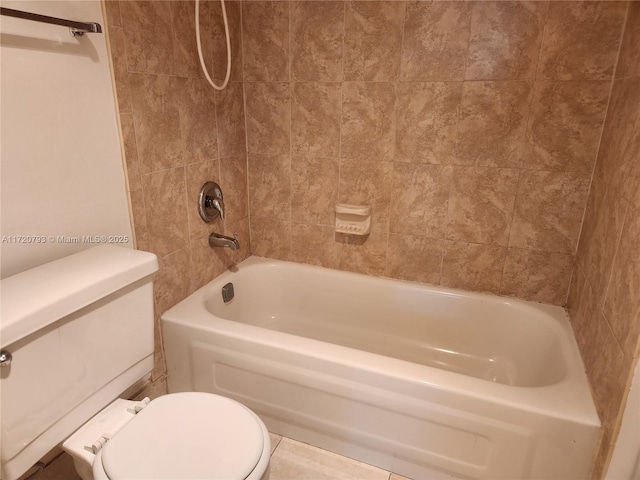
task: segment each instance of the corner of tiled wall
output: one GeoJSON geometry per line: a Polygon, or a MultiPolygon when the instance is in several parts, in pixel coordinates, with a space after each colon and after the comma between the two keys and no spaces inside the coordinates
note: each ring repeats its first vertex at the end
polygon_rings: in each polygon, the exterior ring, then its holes
{"type": "Polygon", "coordinates": [[[489,292],[562,305],[566,302],[576,249],[607,104],[626,7],[624,2],[470,1],[409,2],[399,1],[247,1],[242,2],[243,52],[249,170],[249,206],[253,254],[315,264],[369,274],[489,292]],[[337,202],[370,204],[373,209],[372,233],[363,239],[333,233],[334,206],[337,202]]]}
{"type": "Polygon", "coordinates": [[[604,431],[593,478],[601,478],[606,472],[619,429],[626,397],[639,356],[640,322],[640,161],[640,40],[640,3],[630,1],[609,105],[575,264],[568,304],[571,320],[585,364],[604,431]]]}
{"type": "MultiPolygon", "coordinates": [[[[155,310],[155,357],[154,380],[163,377],[166,372],[159,319],[162,313],[221,273],[231,265],[248,257],[250,249],[247,191],[247,171],[243,92],[240,66],[240,10],[238,2],[227,3],[235,65],[227,88],[219,93],[210,87],[200,69],[194,30],[194,1],[129,1],[105,0],[107,31],[112,59],[131,203],[136,248],[153,252],[158,256],[160,270],[156,275],[154,288],[155,310]],[[219,182],[225,196],[226,218],[206,225],[197,214],[197,199],[200,188],[207,181],[219,182]],[[225,249],[213,249],[208,246],[208,235],[214,231],[228,235],[237,234],[242,249],[236,252],[225,249]]],[[[224,76],[225,56],[220,3],[203,0],[201,4],[201,28],[204,57],[217,82],[224,76]]]]}

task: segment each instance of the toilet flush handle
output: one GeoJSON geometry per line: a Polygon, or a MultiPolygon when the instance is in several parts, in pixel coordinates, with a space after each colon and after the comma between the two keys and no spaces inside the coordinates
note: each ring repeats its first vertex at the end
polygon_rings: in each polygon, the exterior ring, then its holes
{"type": "Polygon", "coordinates": [[[0,367],[3,367],[10,366],[12,362],[12,356],[10,352],[6,351],[1,351],[0,354],[0,367]]]}

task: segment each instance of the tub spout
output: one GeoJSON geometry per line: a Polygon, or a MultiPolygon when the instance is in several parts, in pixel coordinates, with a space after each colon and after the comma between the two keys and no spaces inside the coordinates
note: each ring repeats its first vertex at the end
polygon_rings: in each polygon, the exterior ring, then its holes
{"type": "Polygon", "coordinates": [[[235,251],[240,249],[240,245],[237,239],[237,235],[235,233],[233,238],[216,233],[212,233],[209,237],[209,245],[212,247],[227,247],[235,251]]]}

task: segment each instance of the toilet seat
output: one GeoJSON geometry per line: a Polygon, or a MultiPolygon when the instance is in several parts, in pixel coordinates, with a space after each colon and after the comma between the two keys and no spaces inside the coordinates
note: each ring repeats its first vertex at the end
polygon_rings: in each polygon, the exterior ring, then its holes
{"type": "Polygon", "coordinates": [[[109,440],[100,452],[94,465],[104,471],[105,477],[111,480],[155,479],[231,479],[242,480],[248,478],[266,454],[268,460],[268,434],[263,424],[253,412],[241,404],[228,398],[208,393],[189,392],[162,396],[154,400],[109,440]]]}

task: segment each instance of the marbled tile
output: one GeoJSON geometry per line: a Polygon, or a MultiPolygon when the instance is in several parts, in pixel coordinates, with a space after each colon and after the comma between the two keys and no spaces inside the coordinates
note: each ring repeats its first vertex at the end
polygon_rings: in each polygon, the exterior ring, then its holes
{"type": "Polygon", "coordinates": [[[243,83],[230,81],[225,89],[216,93],[217,133],[218,137],[219,153],[221,157],[232,155],[242,155],[246,154],[246,146],[245,123],[243,89],[243,83]]]}
{"type": "Polygon", "coordinates": [[[120,0],[105,0],[104,4],[106,16],[105,20],[110,29],[113,27],[122,27],[121,18],[120,0]]]}
{"type": "Polygon", "coordinates": [[[469,80],[494,80],[498,79],[515,80],[534,79],[548,5],[547,1],[488,1],[474,3],[470,31],[469,47],[465,78],[469,80]]]}
{"type": "Polygon", "coordinates": [[[343,74],[344,8],[344,2],[324,1],[297,1],[291,3],[292,71],[293,79],[299,81],[343,81],[343,74]]]}
{"type": "Polygon", "coordinates": [[[271,454],[273,454],[273,453],[279,444],[283,437],[279,435],[277,435],[271,432],[269,432],[270,441],[271,447],[271,454]]]}
{"type": "Polygon", "coordinates": [[[394,156],[395,138],[395,89],[393,83],[351,82],[344,82],[342,88],[343,103],[342,107],[341,156],[347,158],[357,158],[372,162],[392,160],[394,156]]]}
{"type": "MultiPolygon", "coordinates": [[[[172,35],[174,66],[174,75],[189,77],[203,77],[198,54],[195,33],[195,3],[191,1],[175,1],[170,1],[172,21],[172,35]]],[[[200,32],[203,45],[203,53],[211,51],[210,45],[212,33],[209,10],[209,2],[200,2],[200,32]]],[[[208,68],[211,68],[210,63],[206,61],[208,68]]]]}
{"type": "Polygon", "coordinates": [[[244,1],[242,5],[242,17],[244,76],[244,80],[253,81],[290,81],[289,70],[290,55],[289,50],[289,2],[253,1],[244,1]]]}
{"type": "Polygon", "coordinates": [[[396,107],[396,136],[395,161],[403,161],[416,163],[449,164],[453,162],[453,158],[458,120],[458,112],[462,91],[462,82],[421,83],[407,82],[397,84],[396,89],[397,98],[396,107]]]}
{"type": "MultiPolygon", "coordinates": [[[[121,113],[130,113],[132,109],[131,93],[128,81],[127,62],[124,34],[122,28],[109,27],[109,46],[111,55],[114,83],[116,88],[118,111],[121,113]]],[[[112,1],[110,3],[116,3],[112,1]]]]}
{"type": "Polygon", "coordinates": [[[595,354],[592,349],[592,343],[597,340],[596,331],[600,313],[592,288],[582,271],[579,264],[577,264],[573,274],[568,307],[570,314],[570,320],[578,346],[584,361],[587,362],[587,356],[591,357],[595,354]],[[575,279],[575,286],[573,283],[575,279]]]}
{"type": "Polygon", "coordinates": [[[355,159],[341,159],[340,167],[339,188],[338,198],[340,203],[363,205],[370,205],[372,209],[372,218],[371,227],[372,231],[388,232],[389,212],[393,171],[393,164],[389,162],[377,162],[373,163],[355,159]]]}
{"type": "Polygon", "coordinates": [[[543,82],[536,82],[527,131],[523,167],[528,169],[592,172],[597,153],[602,127],[606,111],[610,88],[610,82],[543,82]]]}
{"type": "Polygon", "coordinates": [[[250,155],[248,163],[249,199],[249,207],[252,218],[257,217],[262,219],[290,221],[290,195],[291,173],[291,161],[288,155],[250,155]]]}
{"type": "Polygon", "coordinates": [[[335,158],[305,157],[293,156],[292,161],[292,175],[291,186],[292,190],[291,203],[291,217],[294,222],[306,224],[315,224],[334,225],[335,217],[335,205],[338,199],[339,171],[339,159],[335,158]]]}
{"type": "Polygon", "coordinates": [[[502,82],[464,82],[457,135],[456,148],[456,164],[510,167],[520,166],[529,109],[530,98],[532,87],[531,83],[522,81],[506,81],[502,82]]]}
{"type": "Polygon", "coordinates": [[[356,81],[393,81],[397,79],[399,72],[402,46],[405,6],[404,2],[348,1],[345,5],[344,71],[345,80],[356,81]]]}
{"type": "Polygon", "coordinates": [[[269,258],[285,260],[290,260],[292,231],[290,221],[285,221],[275,220],[271,218],[256,218],[252,216],[250,225],[251,231],[251,251],[253,255],[269,258]]]}
{"type": "Polygon", "coordinates": [[[247,157],[243,155],[224,157],[220,159],[220,184],[224,196],[226,220],[233,222],[247,217],[248,213],[247,157]]]}
{"type": "Polygon", "coordinates": [[[134,248],[141,250],[150,250],[149,243],[149,237],[146,216],[144,193],[142,189],[138,190],[134,190],[129,192],[134,239],[134,248]]]}
{"type": "Polygon", "coordinates": [[[260,82],[254,83],[244,82],[246,101],[247,149],[249,153],[268,154],[288,154],[290,150],[291,111],[290,104],[290,92],[289,83],[260,82]]]}
{"type": "MultiPolygon", "coordinates": [[[[226,75],[227,67],[227,54],[225,33],[221,7],[219,2],[214,2],[211,4],[212,40],[212,55],[211,68],[213,75],[210,74],[215,80],[217,84],[222,84],[226,75]]],[[[241,3],[237,2],[225,2],[229,30],[231,54],[231,69],[229,79],[232,81],[243,81],[243,67],[242,46],[241,3]]]]}
{"type": "Polygon", "coordinates": [[[310,225],[297,223],[293,223],[292,228],[291,261],[322,266],[328,268],[337,268],[338,262],[338,244],[335,239],[334,226],[320,225],[310,225]]]}
{"type": "Polygon", "coordinates": [[[390,234],[388,248],[385,275],[393,278],[432,284],[439,284],[444,250],[444,241],[415,236],[390,234]]]}
{"type": "Polygon", "coordinates": [[[347,235],[339,233],[335,234],[336,242],[338,242],[338,269],[343,270],[370,275],[379,276],[383,276],[386,268],[386,261],[388,241],[389,236],[386,231],[374,230],[372,229],[371,233],[365,236],[353,235],[347,235]]]}
{"type": "Polygon", "coordinates": [[[632,201],[634,195],[640,185],[636,181],[635,174],[640,163],[636,160],[640,151],[640,77],[616,79],[613,86],[609,103],[607,116],[602,135],[598,152],[598,159],[594,174],[594,183],[601,182],[609,188],[614,189],[626,199],[632,201]]]}
{"type": "Polygon", "coordinates": [[[356,480],[362,479],[375,480],[388,480],[389,472],[368,465],[321,449],[286,438],[283,438],[271,458],[270,467],[270,480],[310,479],[319,480],[331,480],[335,479],[356,480]]]}
{"type": "Polygon", "coordinates": [[[165,311],[178,303],[189,295],[190,291],[190,277],[189,248],[186,246],[166,255],[158,256],[159,269],[154,278],[154,294],[156,311],[158,316],[162,315],[165,311]]]}
{"type": "Polygon", "coordinates": [[[510,237],[509,246],[532,250],[573,254],[576,248],[590,183],[590,174],[585,173],[538,171],[523,171],[521,175],[510,237]]]}
{"type": "Polygon", "coordinates": [[[185,171],[183,167],[163,170],[144,175],[142,177],[150,251],[161,257],[188,246],[188,216],[186,198],[185,171]]]}
{"type": "Polygon", "coordinates": [[[166,1],[159,2],[155,1],[145,1],[132,0],[120,2],[122,23],[125,36],[125,43],[127,56],[128,72],[134,72],[170,75],[174,73],[173,40],[172,36],[171,3],[166,1]]]}
{"type": "Polygon", "coordinates": [[[126,174],[128,182],[128,191],[137,191],[142,189],[139,160],[137,150],[134,126],[134,122],[132,114],[120,113],[120,120],[122,139],[122,144],[124,152],[126,168],[126,174]]]}
{"type": "Polygon", "coordinates": [[[406,7],[406,16],[401,65],[401,79],[407,81],[463,80],[468,44],[472,2],[407,2],[406,7]]]}
{"type": "Polygon", "coordinates": [[[626,9],[626,2],[592,1],[568,1],[564,2],[550,2],[543,39],[537,75],[537,79],[562,80],[607,80],[611,78],[614,71],[626,9]]]}
{"type": "Polygon", "coordinates": [[[128,79],[132,94],[134,123],[141,174],[177,166],[184,164],[181,138],[179,109],[177,103],[177,95],[176,78],[158,75],[130,74],[128,79]]]}
{"type": "Polygon", "coordinates": [[[640,48],[637,47],[640,45],[640,2],[634,1],[629,3],[626,24],[620,50],[618,62],[615,74],[617,78],[640,76],[640,48]]]}
{"type": "Polygon", "coordinates": [[[573,256],[565,254],[530,251],[510,248],[507,252],[500,293],[504,295],[509,295],[524,299],[556,305],[564,305],[566,301],[573,267],[573,256]]]}
{"type": "Polygon", "coordinates": [[[291,123],[291,150],[293,154],[302,154],[319,155],[327,157],[338,157],[340,145],[341,109],[341,85],[336,83],[303,82],[305,83],[294,83],[292,88],[291,123]]]}
{"type": "Polygon", "coordinates": [[[229,250],[225,248],[213,248],[208,245],[208,234],[196,239],[193,239],[190,245],[190,253],[189,264],[190,272],[189,281],[190,293],[202,287],[226,270],[224,257],[229,250]]]}
{"type": "Polygon", "coordinates": [[[640,308],[640,209],[631,206],[627,211],[623,228],[615,259],[603,309],[604,313],[612,328],[626,355],[631,356],[635,354],[637,341],[640,334],[640,324],[635,321],[639,318],[637,314],[640,308]]]}
{"type": "Polygon", "coordinates": [[[184,156],[192,161],[196,162],[215,159],[219,157],[217,139],[215,92],[205,79],[195,78],[177,78],[178,94],[178,108],[180,116],[180,122],[184,156]]]}
{"type": "Polygon", "coordinates": [[[452,167],[448,166],[417,164],[395,163],[393,171],[393,188],[391,196],[390,232],[404,234],[422,236],[434,239],[443,239],[445,233],[447,218],[447,207],[452,175],[452,167]]]}
{"type": "Polygon", "coordinates": [[[446,237],[451,240],[507,246],[508,241],[519,177],[519,169],[480,167],[454,167],[453,177],[448,208],[448,221],[446,237]]]}
{"type": "MultiPolygon", "coordinates": [[[[209,181],[214,181],[220,185],[220,170],[218,160],[210,160],[191,164],[185,166],[186,190],[187,205],[191,208],[187,208],[187,217],[189,225],[189,233],[190,243],[199,238],[204,237],[213,232],[219,225],[218,221],[207,223],[201,218],[197,207],[200,190],[205,183],[209,181]]],[[[226,193],[226,189],[222,191],[226,193]]]]}
{"type": "Polygon", "coordinates": [[[585,274],[592,286],[598,301],[598,306],[601,307],[605,296],[615,256],[618,248],[618,244],[628,209],[628,202],[622,198],[615,189],[609,188],[602,203],[595,212],[588,212],[583,223],[578,255],[585,274]]]}
{"type": "Polygon", "coordinates": [[[476,291],[499,293],[503,269],[507,249],[501,246],[473,244],[461,242],[445,241],[445,251],[443,261],[441,280],[441,285],[453,288],[459,288],[476,291]]]}

